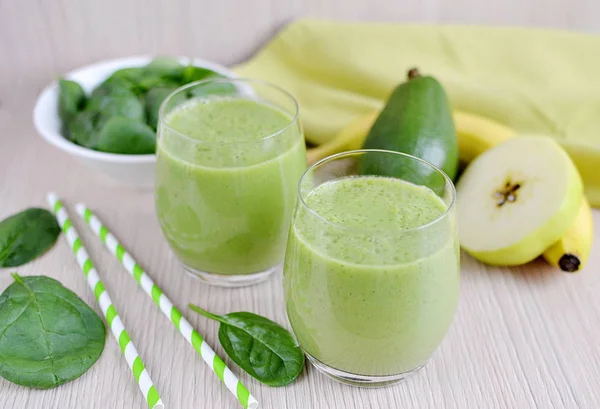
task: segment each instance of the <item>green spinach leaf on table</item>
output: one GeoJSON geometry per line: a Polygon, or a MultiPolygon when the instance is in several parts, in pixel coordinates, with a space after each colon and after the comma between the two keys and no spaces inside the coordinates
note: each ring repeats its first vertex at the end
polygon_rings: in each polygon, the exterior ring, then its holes
{"type": "Polygon", "coordinates": [[[51,213],[44,209],[36,208],[30,208],[11,216],[0,222],[0,267],[14,267],[27,263],[47,251],[55,242],[61,231],[59,226],[55,218],[51,213]]]}
{"type": "Polygon", "coordinates": [[[278,324],[264,317],[248,312],[236,312],[221,316],[210,313],[190,303],[189,307],[194,311],[206,317],[217,321],[221,323],[219,330],[219,340],[225,351],[233,361],[249,374],[263,383],[274,387],[287,385],[294,381],[301,372],[304,365],[304,356],[302,350],[289,332],[278,324]]]}
{"type": "Polygon", "coordinates": [[[42,389],[52,388],[77,378],[86,372],[100,356],[105,345],[106,331],[101,318],[74,293],[52,278],[41,276],[21,277],[14,274],[15,282],[8,287],[0,297],[0,376],[11,382],[24,386],[42,389]]]}

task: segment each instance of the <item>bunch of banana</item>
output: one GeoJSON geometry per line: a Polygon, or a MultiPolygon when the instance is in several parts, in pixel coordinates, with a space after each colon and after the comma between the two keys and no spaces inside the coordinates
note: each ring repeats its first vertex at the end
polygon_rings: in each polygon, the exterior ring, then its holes
{"type": "MultiPolygon", "coordinates": [[[[543,253],[543,257],[552,265],[557,267],[566,272],[575,272],[581,270],[587,261],[591,248],[593,236],[593,219],[589,202],[584,198],[574,222],[562,238],[543,253]]],[[[510,128],[487,118],[469,113],[454,110],[453,115],[459,149],[459,159],[461,163],[467,164],[484,151],[516,136],[516,132],[510,128]]],[[[312,164],[330,155],[349,150],[360,149],[379,112],[373,111],[357,119],[345,127],[331,141],[307,151],[308,164],[312,164]]]]}
{"type": "Polygon", "coordinates": [[[360,149],[369,131],[380,112],[375,110],[363,116],[359,117],[338,132],[334,138],[324,144],[318,146],[307,150],[307,160],[309,166],[326,157],[330,156],[334,154],[347,151],[360,149]]]}
{"type": "MultiPolygon", "coordinates": [[[[468,163],[484,151],[516,135],[515,131],[499,123],[477,115],[454,110],[453,117],[458,140],[459,152],[459,160],[463,163],[468,163]]],[[[322,145],[308,150],[307,155],[309,165],[333,154],[349,150],[360,149],[371,127],[379,114],[377,110],[358,118],[342,129],[333,139],[322,145]]]]}

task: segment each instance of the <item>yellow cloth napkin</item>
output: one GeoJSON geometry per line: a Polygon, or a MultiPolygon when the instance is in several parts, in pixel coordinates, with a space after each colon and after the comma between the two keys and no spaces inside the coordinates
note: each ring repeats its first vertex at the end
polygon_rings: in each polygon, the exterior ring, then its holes
{"type": "Polygon", "coordinates": [[[263,79],[281,86],[293,94],[299,102],[306,139],[315,144],[323,143],[357,116],[381,106],[393,87],[404,80],[408,69],[416,65],[423,73],[433,75],[442,82],[455,108],[489,117],[521,131],[547,134],[556,138],[568,151],[576,163],[586,184],[586,193],[594,206],[600,206],[600,37],[576,33],[535,29],[462,26],[435,26],[329,22],[302,20],[289,25],[251,59],[235,69],[243,76],[263,79]]]}

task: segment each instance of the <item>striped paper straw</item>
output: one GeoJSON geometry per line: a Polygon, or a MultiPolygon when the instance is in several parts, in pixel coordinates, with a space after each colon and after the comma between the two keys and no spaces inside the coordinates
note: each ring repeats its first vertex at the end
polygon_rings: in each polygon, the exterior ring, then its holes
{"type": "Polygon", "coordinates": [[[126,269],[135,279],[147,295],[151,297],[166,317],[171,321],[181,334],[193,347],[206,363],[224,383],[229,390],[245,408],[254,409],[258,408],[258,402],[206,342],[201,335],[197,332],[163,292],[153,281],[150,277],[136,262],[133,258],[93,213],[85,205],[80,203],[75,206],[77,213],[83,218],[104,244],[109,251],[113,253],[126,269]]]}
{"type": "Polygon", "coordinates": [[[151,409],[164,409],[164,406],[155,387],[146,370],[144,365],[121,320],[82,243],[60,199],[53,193],[48,193],[47,199],[68,242],[71,247],[91,289],[92,289],[109,326],[134,376],[143,395],[151,409]]]}

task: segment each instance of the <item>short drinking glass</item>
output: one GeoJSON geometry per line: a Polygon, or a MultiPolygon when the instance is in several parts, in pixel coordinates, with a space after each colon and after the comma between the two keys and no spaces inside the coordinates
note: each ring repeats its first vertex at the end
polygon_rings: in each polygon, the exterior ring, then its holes
{"type": "Polygon", "coordinates": [[[172,249],[187,271],[214,285],[235,286],[252,284],[266,278],[282,262],[291,218],[296,198],[296,185],[306,165],[304,140],[298,121],[298,106],[293,97],[282,89],[264,82],[238,79],[214,79],[190,84],[178,89],[168,96],[161,106],[158,125],[156,189],[155,196],[157,213],[162,230],[172,249]]]}
{"type": "Polygon", "coordinates": [[[451,181],[443,172],[427,162],[405,154],[390,151],[363,150],[344,153],[327,158],[309,168],[299,182],[298,199],[287,246],[284,268],[284,292],[288,317],[298,341],[310,360],[318,369],[339,381],[361,386],[382,386],[396,382],[421,368],[441,342],[453,320],[459,294],[459,252],[454,208],[455,190],[451,181]]]}

